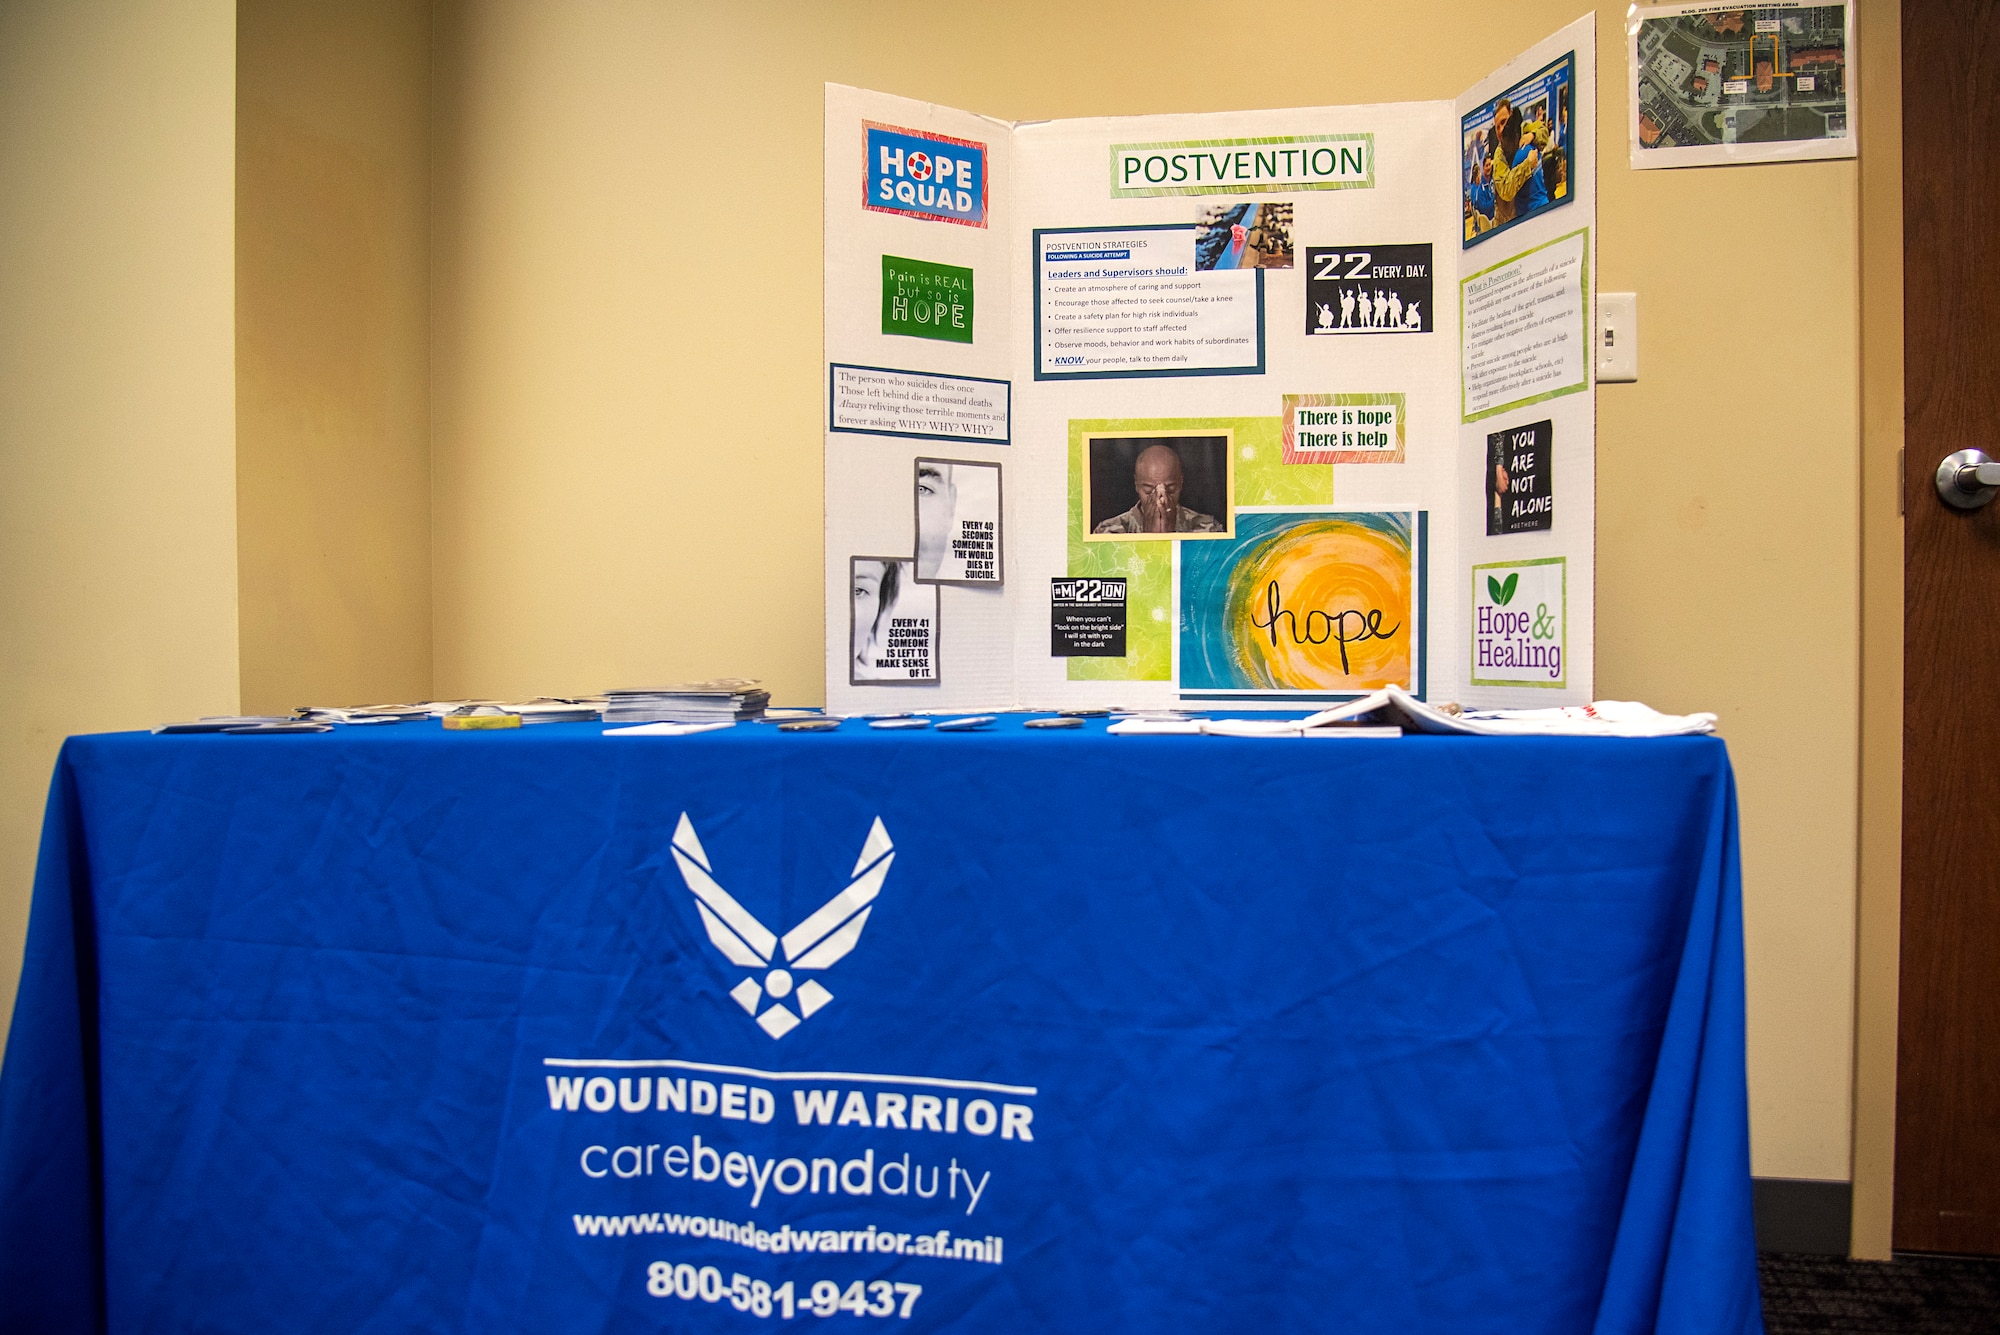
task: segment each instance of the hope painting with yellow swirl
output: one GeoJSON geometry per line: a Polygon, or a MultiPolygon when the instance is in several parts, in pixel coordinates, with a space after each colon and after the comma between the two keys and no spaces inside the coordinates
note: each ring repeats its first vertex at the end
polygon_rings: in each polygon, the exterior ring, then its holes
{"type": "Polygon", "coordinates": [[[1183,690],[1255,694],[1345,694],[1371,691],[1392,683],[1420,693],[1423,514],[1405,511],[1261,511],[1238,508],[1235,541],[1182,545],[1180,552],[1180,684],[1183,690]]]}

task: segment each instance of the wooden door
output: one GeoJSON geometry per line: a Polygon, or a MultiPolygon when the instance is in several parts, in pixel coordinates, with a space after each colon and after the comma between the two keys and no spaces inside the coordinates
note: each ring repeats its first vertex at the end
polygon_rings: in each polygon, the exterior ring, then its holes
{"type": "Polygon", "coordinates": [[[1962,511],[1942,502],[1933,479],[1945,455],[1972,446],[2000,459],[2000,60],[2000,4],[1992,0],[1902,0],[1905,287],[1905,658],[1901,964],[1893,1246],[1901,1250],[2000,1255],[2000,503],[1962,511]]]}

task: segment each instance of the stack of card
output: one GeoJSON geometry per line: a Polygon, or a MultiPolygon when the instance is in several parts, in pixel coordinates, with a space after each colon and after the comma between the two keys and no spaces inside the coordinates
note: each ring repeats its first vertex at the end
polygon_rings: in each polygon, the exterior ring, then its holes
{"type": "Polygon", "coordinates": [[[762,716],[770,695],[756,680],[726,678],[657,688],[606,691],[603,718],[606,723],[681,722],[706,723],[750,719],[762,716]]]}

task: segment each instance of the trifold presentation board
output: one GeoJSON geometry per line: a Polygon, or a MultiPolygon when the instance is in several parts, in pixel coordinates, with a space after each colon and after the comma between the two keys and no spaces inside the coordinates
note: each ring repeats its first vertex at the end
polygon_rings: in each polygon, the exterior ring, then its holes
{"type": "Polygon", "coordinates": [[[825,214],[827,701],[838,712],[1020,708],[1310,708],[1396,684],[1427,700],[1498,708],[1584,702],[1592,697],[1594,498],[1595,21],[1587,16],[1521,55],[1456,101],[1014,123],[846,86],[826,87],[825,214]]]}

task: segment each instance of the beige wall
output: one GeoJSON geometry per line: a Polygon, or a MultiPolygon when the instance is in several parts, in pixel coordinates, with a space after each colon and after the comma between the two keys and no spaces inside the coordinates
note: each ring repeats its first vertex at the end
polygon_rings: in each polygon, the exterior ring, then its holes
{"type": "MultiPolygon", "coordinates": [[[[1333,7],[1279,25],[1217,23],[1202,4],[690,4],[467,0],[439,7],[434,264],[436,672],[444,693],[580,690],[692,674],[755,672],[793,702],[820,698],[820,84],[838,80],[1015,118],[1450,97],[1530,42],[1577,16],[1578,0],[1403,4],[1385,49],[1378,7],[1333,7]],[[737,201],[757,207],[755,235],[705,225],[737,201]]],[[[1764,1175],[1843,1179],[1849,1172],[1858,693],[1858,364],[1856,167],[1850,162],[1640,173],[1625,170],[1623,3],[1601,6],[1602,118],[1601,287],[1641,293],[1643,380],[1600,393],[1599,692],[1722,714],[1742,792],[1755,1168],[1764,1175]]]]}
{"type": "Polygon", "coordinates": [[[0,514],[0,1024],[12,1013],[40,817],[56,751],[65,735],[235,709],[238,700],[231,283],[235,8],[228,0],[13,0],[0,6],[0,514]]]}
{"type": "Polygon", "coordinates": [[[243,0],[237,5],[236,156],[237,479],[242,697],[249,712],[284,712],[303,704],[356,704],[425,698],[431,682],[428,229],[429,0],[243,0]]]}
{"type": "Polygon", "coordinates": [[[1860,454],[1862,574],[1862,680],[1858,938],[1857,947],[1853,1253],[1863,1258],[1888,1259],[1891,1249],[1900,924],[1903,599],[1903,530],[1898,453],[1903,447],[1903,267],[1900,6],[1897,0],[1870,0],[1858,10],[1863,51],[1861,131],[1867,150],[1859,172],[1862,353],[1862,444],[1860,454]]]}
{"type": "MultiPolygon", "coordinates": [[[[1640,293],[1642,381],[1599,390],[1599,694],[1644,699],[1664,709],[1714,709],[1736,765],[1742,824],[1753,1168],[1761,1176],[1846,1180],[1850,1160],[1858,669],[1858,363],[1856,165],[1850,161],[1603,174],[1601,290],[1640,293]]],[[[1606,47],[1603,84],[1623,77],[1626,59],[1606,47]]],[[[1608,166],[1622,147],[1623,125],[1605,126],[1608,166]]],[[[1621,31],[1622,6],[1599,11],[1603,30],[1621,31]]],[[[1604,114],[1625,114],[1610,96],[1604,114]]]]}
{"type": "MultiPolygon", "coordinates": [[[[8,483],[0,493],[0,944],[11,989],[41,792],[60,735],[235,705],[240,532],[243,696],[256,707],[415,694],[566,692],[697,673],[757,672],[793,702],[820,698],[820,84],[835,79],[1017,118],[1448,97],[1577,12],[1577,0],[1405,4],[1385,51],[1376,9],[1348,6],[1283,26],[1217,25],[1201,4],[642,3],[638,0],[439,0],[430,30],[427,146],[423,4],[244,0],[240,69],[235,5],[128,3],[0,6],[0,454],[8,483]],[[754,235],[710,225],[734,202],[760,210],[754,235]],[[232,178],[245,197],[232,256],[232,178]]],[[[1871,357],[1868,450],[1875,461],[1897,412],[1876,390],[1889,353],[1861,342],[1861,312],[1885,309],[1878,251],[1860,291],[1861,241],[1885,246],[1880,200],[1850,162],[1638,174],[1625,169],[1623,4],[1601,6],[1601,287],[1641,293],[1643,381],[1600,393],[1599,690],[1721,716],[1742,783],[1755,1168],[1762,1175],[1847,1178],[1852,1114],[1880,1142],[1881,1016],[1882,867],[1895,834],[1871,815],[1862,1091],[1853,1092],[1862,535],[1869,534],[1870,626],[1886,593],[1880,478],[1859,468],[1863,350],[1871,357]]],[[[1894,176],[1879,108],[1867,123],[1875,181],[1894,176]]],[[[1869,700],[1886,688],[1880,643],[1870,639],[1869,700]]],[[[1896,735],[1870,713],[1871,767],[1896,735]]],[[[1874,814],[1887,770],[1870,768],[1874,814]]]]}
{"type": "Polygon", "coordinates": [[[764,676],[788,700],[818,700],[820,688],[819,218],[817,76],[774,74],[819,12],[803,4],[756,10],[690,5],[439,4],[436,23],[433,402],[436,687],[442,695],[564,693],[727,672],[764,676]],[[714,211],[740,199],[770,210],[770,228],[754,238],[711,229],[714,211]]]}

